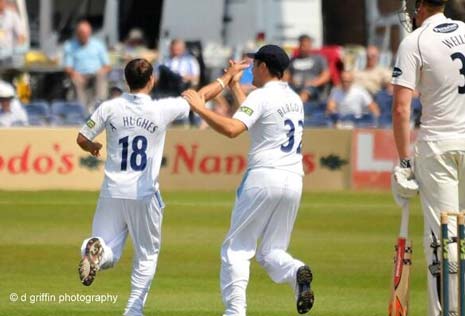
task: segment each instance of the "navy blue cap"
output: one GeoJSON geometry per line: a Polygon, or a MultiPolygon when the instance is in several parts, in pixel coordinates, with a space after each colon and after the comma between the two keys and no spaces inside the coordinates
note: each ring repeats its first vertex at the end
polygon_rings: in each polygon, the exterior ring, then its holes
{"type": "Polygon", "coordinates": [[[425,2],[436,5],[443,5],[447,3],[449,1],[447,0],[424,0],[425,2]]]}
{"type": "Polygon", "coordinates": [[[247,54],[248,57],[265,62],[268,67],[283,72],[288,67],[290,62],[289,57],[285,51],[280,47],[276,45],[265,45],[260,48],[256,53],[247,54]]]}

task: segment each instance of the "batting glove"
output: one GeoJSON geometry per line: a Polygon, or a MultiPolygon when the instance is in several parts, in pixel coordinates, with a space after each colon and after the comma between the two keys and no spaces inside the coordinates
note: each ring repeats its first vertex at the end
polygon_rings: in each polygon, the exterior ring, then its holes
{"type": "Polygon", "coordinates": [[[409,199],[418,194],[419,188],[418,182],[415,180],[413,171],[411,167],[410,160],[406,159],[402,160],[400,165],[395,167],[391,179],[391,185],[394,197],[399,204],[398,198],[409,199]]]}

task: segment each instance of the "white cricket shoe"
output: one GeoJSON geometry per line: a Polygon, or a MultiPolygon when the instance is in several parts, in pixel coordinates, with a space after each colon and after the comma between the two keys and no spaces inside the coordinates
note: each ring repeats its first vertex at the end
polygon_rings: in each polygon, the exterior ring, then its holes
{"type": "Polygon", "coordinates": [[[100,267],[100,263],[102,260],[103,252],[103,248],[101,243],[98,238],[91,238],[87,243],[85,248],[85,252],[83,256],[80,261],[78,270],[81,282],[86,286],[90,286],[94,280],[96,276],[96,274],[100,267]]]}

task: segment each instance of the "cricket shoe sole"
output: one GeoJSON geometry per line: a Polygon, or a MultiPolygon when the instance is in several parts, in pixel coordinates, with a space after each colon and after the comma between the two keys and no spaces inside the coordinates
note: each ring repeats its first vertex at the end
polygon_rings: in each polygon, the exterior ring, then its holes
{"type": "Polygon", "coordinates": [[[299,314],[304,314],[308,312],[312,309],[314,302],[314,293],[311,287],[311,283],[313,279],[313,275],[311,270],[307,265],[300,267],[297,271],[296,275],[298,291],[297,300],[297,310],[299,314]]]}
{"type": "Polygon", "coordinates": [[[86,286],[90,286],[94,280],[99,269],[100,263],[102,259],[103,253],[103,248],[101,243],[98,238],[91,238],[87,243],[85,248],[85,252],[83,256],[80,261],[78,270],[80,278],[82,284],[86,286]]]}

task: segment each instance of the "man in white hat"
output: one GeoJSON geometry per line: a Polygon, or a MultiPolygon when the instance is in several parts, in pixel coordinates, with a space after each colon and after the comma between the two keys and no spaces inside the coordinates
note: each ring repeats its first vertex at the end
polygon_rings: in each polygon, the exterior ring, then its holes
{"type": "Polygon", "coordinates": [[[27,115],[25,111],[19,102],[15,97],[15,92],[13,87],[8,83],[0,80],[0,127],[23,126],[28,124],[28,120],[27,115]]]}

